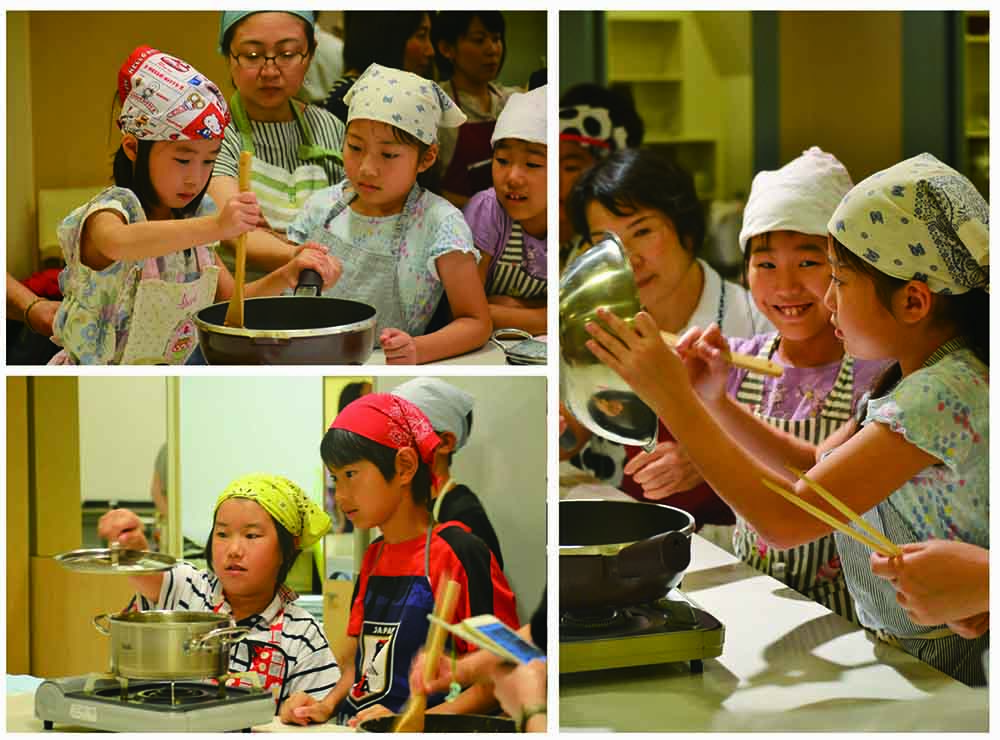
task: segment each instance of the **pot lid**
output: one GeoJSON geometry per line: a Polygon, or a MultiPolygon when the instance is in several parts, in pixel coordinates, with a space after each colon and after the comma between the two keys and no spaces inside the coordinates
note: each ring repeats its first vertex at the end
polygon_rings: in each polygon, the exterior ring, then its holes
{"type": "Polygon", "coordinates": [[[177,563],[176,558],[162,553],[116,548],[101,548],[97,549],[79,549],[53,556],[62,566],[74,571],[86,573],[115,574],[129,574],[158,572],[169,569],[177,563]]]}

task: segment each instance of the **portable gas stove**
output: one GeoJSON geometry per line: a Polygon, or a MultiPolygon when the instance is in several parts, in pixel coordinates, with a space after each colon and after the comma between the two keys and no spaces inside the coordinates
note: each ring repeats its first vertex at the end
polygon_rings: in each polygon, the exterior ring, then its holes
{"type": "Polygon", "coordinates": [[[249,731],[252,726],[271,723],[275,712],[275,702],[270,692],[254,688],[235,687],[197,681],[166,682],[160,681],[133,681],[103,676],[81,676],[44,681],[35,693],[35,714],[48,731],[57,723],[109,731],[214,732],[237,730],[249,731]]]}
{"type": "Polygon", "coordinates": [[[687,596],[674,588],[664,597],[648,604],[579,613],[561,613],[559,630],[560,648],[559,668],[561,673],[570,673],[673,662],[689,662],[692,673],[702,673],[704,659],[721,656],[724,638],[724,627],[718,620],[700,608],[687,596]]]}

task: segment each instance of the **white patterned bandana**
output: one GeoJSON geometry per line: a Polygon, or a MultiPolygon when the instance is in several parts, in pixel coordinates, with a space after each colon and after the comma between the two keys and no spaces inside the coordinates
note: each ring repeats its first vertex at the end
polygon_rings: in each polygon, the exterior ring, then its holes
{"type": "Polygon", "coordinates": [[[933,293],[960,294],[976,288],[989,292],[989,206],[967,178],[929,154],[923,153],[875,174],[856,185],[843,199],[830,219],[827,228],[831,235],[849,250],[885,274],[904,280],[919,280],[926,283],[933,293]]]}
{"type": "Polygon", "coordinates": [[[546,145],[546,104],[547,84],[525,93],[515,93],[510,96],[499,115],[491,139],[491,146],[495,147],[498,141],[509,138],[546,145]]]}
{"type": "Polygon", "coordinates": [[[230,116],[224,97],[217,86],[184,61],[147,46],[137,47],[120,69],[118,77],[119,97],[122,107],[117,123],[120,130],[141,140],[169,141],[222,138],[230,116]]]}
{"type": "Polygon", "coordinates": [[[406,399],[419,408],[426,415],[436,433],[450,432],[456,436],[456,450],[462,448],[467,442],[469,435],[468,414],[473,410],[474,397],[457,387],[440,379],[431,377],[419,377],[401,384],[392,390],[390,394],[406,399]]]}
{"type": "Polygon", "coordinates": [[[356,119],[372,120],[394,126],[413,135],[424,144],[431,145],[437,141],[437,131],[439,127],[451,128],[460,126],[467,117],[436,83],[409,72],[372,63],[350,88],[343,100],[349,105],[347,124],[356,119]]]}

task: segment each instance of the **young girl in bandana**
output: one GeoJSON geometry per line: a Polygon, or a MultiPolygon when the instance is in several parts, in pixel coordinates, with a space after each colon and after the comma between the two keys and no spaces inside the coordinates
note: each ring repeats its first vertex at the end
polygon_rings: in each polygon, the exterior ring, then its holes
{"type": "MultiPolygon", "coordinates": [[[[281,710],[281,720],[291,723],[325,722],[335,713],[339,724],[401,710],[410,693],[408,674],[411,661],[424,644],[435,599],[449,578],[461,586],[452,622],[478,614],[493,614],[513,628],[519,626],[512,592],[496,561],[485,544],[457,522],[435,523],[427,509],[432,489],[443,482],[434,480],[429,467],[440,440],[426,416],[412,403],[391,394],[369,394],[352,403],[339,413],[320,446],[323,459],[335,480],[337,503],[357,528],[379,528],[382,534],[366,550],[353,595],[347,636],[353,661],[342,666],[343,674],[335,689],[319,702],[309,695],[294,695],[281,710]]],[[[483,700],[489,695],[474,688],[445,705],[441,693],[427,697],[432,712],[462,713],[484,711],[483,700]]],[[[454,648],[464,654],[470,646],[458,640],[454,648]]]]}
{"type": "Polygon", "coordinates": [[[498,117],[491,141],[493,148],[492,171],[493,187],[473,195],[463,211],[481,255],[479,270],[486,292],[493,324],[496,328],[518,328],[536,335],[546,333],[547,247],[547,204],[546,85],[529,92],[513,94],[498,117]]]}
{"type": "Polygon", "coordinates": [[[416,177],[433,165],[438,151],[438,128],[459,126],[466,118],[436,84],[414,74],[373,64],[365,71],[344,98],[350,104],[344,158],[348,179],[314,195],[287,231],[292,243],[321,246],[342,263],[343,273],[327,295],[360,301],[376,307],[378,338],[389,364],[420,364],[461,354],[483,346],[492,331],[488,307],[476,266],[478,254],[461,212],[442,198],[422,188],[416,177]],[[454,319],[439,330],[424,334],[439,302],[446,296],[454,319]]]}
{"type": "MultiPolygon", "coordinates": [[[[291,481],[278,475],[254,474],[232,481],[215,503],[211,536],[205,548],[208,573],[182,562],[165,573],[129,577],[139,593],[129,607],[135,609],[208,611],[231,615],[237,625],[249,628],[248,634],[230,647],[230,673],[245,675],[231,679],[230,685],[251,686],[255,679],[247,673],[257,673],[256,683],[267,690],[274,690],[278,705],[293,692],[305,692],[320,697],[326,694],[341,676],[321,625],[307,611],[293,603],[298,595],[283,583],[298,554],[318,542],[330,527],[330,518],[291,481]]],[[[99,535],[132,550],[149,550],[141,522],[134,512],[119,508],[104,515],[97,526],[99,535]]]]}
{"type": "MultiPolygon", "coordinates": [[[[230,114],[218,88],[186,62],[144,45],[136,49],[119,70],[119,97],[122,107],[117,123],[124,135],[114,163],[114,184],[71,213],[57,229],[66,265],[59,279],[64,299],[54,320],[53,339],[64,348],[51,361],[56,364],[182,364],[198,344],[193,317],[200,309],[231,296],[234,280],[214,251],[220,240],[233,238],[254,228],[260,211],[253,193],[235,195],[217,211],[214,203],[204,195],[230,114]]],[[[275,295],[296,284],[301,269],[316,269],[328,285],[336,279],[336,265],[319,249],[306,249],[285,266],[246,287],[246,296],[275,295]]]]}
{"type": "MultiPolygon", "coordinates": [[[[816,507],[837,515],[812,489],[783,466],[802,469],[897,545],[943,538],[989,548],[988,445],[988,205],[964,176],[925,153],[878,173],[858,184],[844,197],[828,222],[828,255],[833,275],[825,300],[846,351],[856,357],[891,362],[856,419],[828,438],[825,452],[746,415],[719,392],[729,374],[719,355],[725,345],[718,335],[685,337],[675,352],[666,347],[647,313],[636,315],[634,328],[608,311],[598,314],[618,339],[596,324],[591,325],[591,351],[624,379],[659,414],[714,489],[773,547],[792,548],[829,534],[832,528],[768,490],[760,480],[776,480],[816,507]]],[[[977,615],[951,623],[928,626],[915,622],[890,581],[871,574],[871,549],[839,533],[834,534],[844,573],[860,623],[878,636],[969,685],[986,683],[981,655],[988,646],[988,615],[977,615]]]]}

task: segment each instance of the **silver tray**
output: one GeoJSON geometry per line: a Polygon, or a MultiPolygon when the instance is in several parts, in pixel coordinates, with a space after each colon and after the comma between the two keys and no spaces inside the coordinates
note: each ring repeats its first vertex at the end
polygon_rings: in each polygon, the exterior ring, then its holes
{"type": "Polygon", "coordinates": [[[129,574],[159,572],[172,568],[177,562],[176,558],[162,553],[114,548],[99,548],[97,549],[79,549],[57,555],[53,558],[67,569],[84,573],[115,574],[120,573],[129,574]]]}

